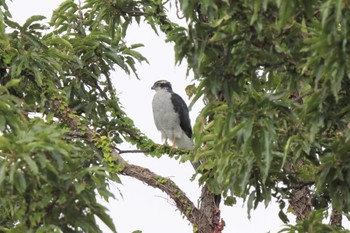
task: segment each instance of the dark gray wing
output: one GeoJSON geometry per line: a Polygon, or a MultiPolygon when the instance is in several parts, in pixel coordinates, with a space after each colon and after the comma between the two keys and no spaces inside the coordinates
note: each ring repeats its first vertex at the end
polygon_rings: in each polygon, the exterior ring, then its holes
{"type": "Polygon", "coordinates": [[[184,100],[178,94],[174,93],[172,93],[171,98],[174,107],[175,113],[176,111],[179,115],[180,121],[180,125],[182,129],[189,138],[193,137],[192,136],[192,129],[190,120],[189,115],[189,111],[187,106],[184,100]]]}

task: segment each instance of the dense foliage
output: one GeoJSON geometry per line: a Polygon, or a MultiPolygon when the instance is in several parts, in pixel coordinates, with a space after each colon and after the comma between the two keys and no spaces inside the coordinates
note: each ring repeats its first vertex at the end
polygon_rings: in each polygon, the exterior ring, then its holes
{"type": "MultiPolygon", "coordinates": [[[[212,173],[202,177],[202,181],[210,181],[214,190],[244,197],[250,195],[249,200],[256,203],[263,200],[269,201],[271,194],[286,197],[290,192],[292,186],[313,183],[311,197],[322,203],[330,203],[336,209],[348,212],[350,206],[349,191],[350,118],[349,109],[350,88],[349,65],[349,38],[348,25],[350,20],[348,3],[341,1],[233,1],[205,1],[201,3],[182,1],[184,13],[189,20],[189,27],[186,31],[186,41],[182,40],[176,43],[176,48],[178,59],[186,58],[200,82],[194,93],[195,98],[203,95],[208,101],[199,118],[211,118],[210,124],[198,119],[195,131],[198,148],[196,158],[209,162],[204,165],[212,169],[212,173]],[[297,164],[303,160],[303,165],[288,170],[289,164],[297,164]]],[[[314,208],[326,207],[326,204],[313,204],[314,208]]]]}
{"type": "Polygon", "coordinates": [[[204,165],[206,169],[210,168],[212,172],[202,176],[201,181],[210,183],[214,191],[247,198],[249,206],[255,206],[261,201],[269,202],[272,195],[280,199],[282,208],[284,203],[280,198],[291,198],[293,187],[308,186],[311,190],[306,195],[310,200],[312,209],[331,207],[341,212],[348,213],[350,205],[349,198],[350,113],[349,38],[350,8],[346,1],[265,1],[181,1],[185,16],[189,21],[188,29],[182,31],[187,35],[180,37],[174,36],[178,60],[186,58],[189,65],[200,82],[194,92],[194,100],[203,95],[207,100],[207,105],[203,110],[195,128],[195,137],[197,141],[196,159],[206,161],[204,165]],[[205,120],[210,118],[210,124],[205,120]]]}
{"type": "MultiPolygon", "coordinates": [[[[137,74],[134,62],[148,62],[137,50],[142,44],[128,45],[124,39],[129,25],[143,21],[151,25],[155,33],[165,33],[168,41],[174,42],[177,62],[187,61],[190,72],[194,73],[196,82],[186,89],[194,102],[203,97],[206,104],[198,117],[194,129],[196,148],[190,157],[203,163],[198,171],[201,183],[207,184],[212,192],[224,195],[226,204],[232,204],[235,197],[244,197],[250,211],[263,201],[267,205],[274,196],[281,204],[280,218],[286,222],[286,199],[300,222],[294,226],[287,226],[282,232],[341,232],[340,228],[323,224],[328,209],[335,213],[347,215],[350,209],[350,47],[350,6],[347,1],[337,0],[284,1],[278,0],[201,1],[197,0],[172,2],[186,19],[187,27],[180,26],[171,21],[165,8],[167,1],[153,0],[129,1],[87,0],[82,4],[69,0],[64,2],[55,10],[49,24],[42,23],[43,16],[32,16],[22,26],[12,20],[5,1],[0,0],[0,197],[0,232],[100,232],[94,217],[99,217],[115,232],[114,226],[104,207],[96,202],[97,193],[107,199],[113,196],[108,191],[108,180],[119,181],[117,176],[123,169],[111,154],[111,148],[126,140],[151,155],[161,156],[167,148],[157,146],[140,132],[122,110],[110,77],[114,67],[118,66],[127,73],[137,74]],[[300,206],[295,198],[299,190],[306,201],[300,206]]],[[[339,221],[332,224],[339,226],[339,221]]]]}
{"type": "Polygon", "coordinates": [[[186,54],[177,53],[180,60],[184,55],[200,82],[195,93],[196,97],[203,94],[209,100],[200,117],[214,116],[210,125],[201,125],[202,121],[198,121],[196,132],[199,143],[207,142],[205,149],[200,149],[197,156],[201,159],[211,160],[214,155],[213,167],[216,184],[221,184],[220,189],[229,190],[237,195],[251,191],[251,186],[266,199],[281,181],[287,186],[292,182],[283,168],[287,163],[304,159],[311,168],[311,173],[303,179],[303,171],[294,171],[305,181],[315,180],[318,191],[327,192],[335,199],[337,207],[348,209],[349,205],[347,196],[349,184],[346,179],[348,170],[347,157],[349,150],[349,78],[348,61],[349,47],[347,43],[348,37],[349,9],[344,1],[294,1],[290,3],[283,1],[243,1],[230,4],[226,2],[201,4],[196,17],[193,14],[196,4],[187,7],[184,0],[185,14],[190,20],[186,45],[178,43],[176,51],[186,51],[186,54]],[[333,191],[337,191],[345,196],[341,201],[333,191]],[[187,50],[181,50],[178,46],[185,46],[187,50]]]}

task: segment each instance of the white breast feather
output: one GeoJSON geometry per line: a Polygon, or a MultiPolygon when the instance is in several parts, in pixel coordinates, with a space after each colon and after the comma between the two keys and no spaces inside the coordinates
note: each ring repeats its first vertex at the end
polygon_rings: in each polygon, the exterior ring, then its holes
{"type": "Polygon", "coordinates": [[[157,129],[161,132],[162,140],[166,140],[168,139],[172,140],[175,138],[181,138],[183,133],[180,124],[180,120],[178,115],[175,111],[171,99],[171,94],[166,90],[158,90],[153,98],[152,104],[154,120],[156,125],[157,129]]]}

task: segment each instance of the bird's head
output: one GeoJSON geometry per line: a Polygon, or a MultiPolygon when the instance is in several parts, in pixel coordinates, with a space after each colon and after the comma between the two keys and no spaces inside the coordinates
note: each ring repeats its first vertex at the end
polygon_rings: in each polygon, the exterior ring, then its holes
{"type": "Polygon", "coordinates": [[[151,89],[156,91],[164,89],[170,91],[172,91],[172,88],[171,83],[166,80],[158,80],[160,81],[156,81],[153,85],[151,89]]]}

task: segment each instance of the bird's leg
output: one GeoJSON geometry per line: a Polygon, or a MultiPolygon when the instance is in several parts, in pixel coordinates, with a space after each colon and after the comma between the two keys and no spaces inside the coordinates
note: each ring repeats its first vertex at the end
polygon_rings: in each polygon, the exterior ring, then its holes
{"type": "Polygon", "coordinates": [[[173,141],[172,149],[175,149],[176,147],[176,139],[174,135],[172,142],[173,141]]]}
{"type": "Polygon", "coordinates": [[[166,137],[164,144],[162,145],[168,145],[168,142],[166,137]]]}

